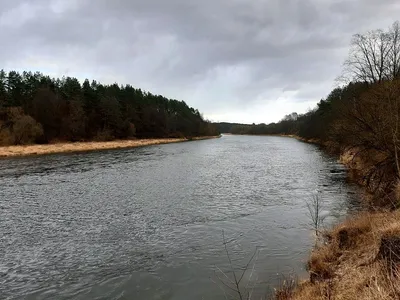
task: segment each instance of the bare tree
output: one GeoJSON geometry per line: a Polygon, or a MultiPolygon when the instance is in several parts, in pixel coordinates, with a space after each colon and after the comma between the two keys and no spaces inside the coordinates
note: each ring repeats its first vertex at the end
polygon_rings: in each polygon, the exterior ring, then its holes
{"type": "Polygon", "coordinates": [[[223,291],[226,299],[248,300],[252,299],[253,292],[257,282],[253,278],[254,273],[257,260],[258,258],[259,250],[257,247],[252,256],[248,261],[245,266],[236,269],[232,261],[231,256],[228,250],[228,246],[226,245],[230,242],[226,240],[224,231],[222,231],[223,243],[226,255],[228,259],[229,263],[230,270],[225,272],[216,266],[215,274],[218,279],[218,281],[211,280],[223,291]],[[249,275],[246,285],[243,281],[246,273],[250,274],[249,275]]]}
{"type": "Polygon", "coordinates": [[[310,217],[311,223],[312,224],[310,224],[315,232],[316,238],[316,243],[317,245],[319,235],[320,233],[320,229],[323,224],[325,217],[322,213],[323,209],[321,201],[321,197],[319,193],[318,193],[314,195],[313,196],[311,200],[306,202],[306,203],[308,210],[308,216],[310,217]]]}
{"type": "Polygon", "coordinates": [[[391,152],[394,153],[394,163],[396,167],[397,174],[397,178],[400,179],[399,149],[400,148],[399,133],[399,118],[400,110],[399,112],[400,90],[400,85],[398,81],[393,82],[384,84],[383,89],[382,87],[381,97],[385,97],[388,103],[387,120],[388,125],[391,135],[392,139],[391,144],[389,142],[389,151],[393,151],[391,152]]]}
{"type": "Polygon", "coordinates": [[[366,34],[355,34],[351,42],[351,47],[348,59],[345,61],[344,66],[345,77],[350,77],[351,80],[369,82],[380,82],[385,78],[387,62],[389,56],[390,46],[388,35],[380,30],[374,30],[376,31],[371,31],[366,34]]]}
{"type": "Polygon", "coordinates": [[[353,36],[349,55],[344,64],[344,69],[341,78],[347,81],[375,83],[396,78],[400,75],[400,27],[399,22],[395,22],[387,31],[377,30],[370,31],[364,34],[357,34],[353,36]]]}
{"type": "Polygon", "coordinates": [[[389,66],[392,74],[391,73],[392,78],[398,78],[400,75],[400,24],[397,20],[392,26],[389,31],[389,35],[391,40],[391,46],[389,54],[389,58],[390,64],[389,66]]]}

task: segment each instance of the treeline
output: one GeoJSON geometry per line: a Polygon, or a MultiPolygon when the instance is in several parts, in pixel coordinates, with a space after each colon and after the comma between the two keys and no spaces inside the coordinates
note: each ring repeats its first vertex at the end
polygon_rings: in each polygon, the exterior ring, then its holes
{"type": "Polygon", "coordinates": [[[246,126],[243,124],[237,123],[221,122],[217,122],[213,124],[217,127],[217,128],[219,132],[224,133],[232,133],[233,128],[234,128],[238,126],[246,126]]]}
{"type": "Polygon", "coordinates": [[[375,194],[379,191],[381,195],[389,195],[393,190],[394,186],[400,179],[399,153],[400,147],[400,27],[397,21],[386,31],[376,30],[363,34],[354,35],[352,41],[348,59],[344,62],[344,68],[340,79],[348,82],[342,86],[335,88],[326,98],[321,100],[314,109],[304,114],[293,113],[284,117],[280,122],[269,124],[238,125],[231,128],[231,133],[242,134],[273,134],[296,135],[306,139],[312,139],[317,140],[335,151],[351,150],[360,159],[365,162],[365,168],[362,173],[362,178],[375,194]]]}
{"type": "Polygon", "coordinates": [[[134,88],[129,85],[122,86],[117,84],[106,85],[93,81],[86,80],[81,84],[78,79],[70,77],[57,78],[51,78],[40,73],[25,72],[21,74],[14,71],[7,72],[0,70],[0,145],[24,144],[33,143],[47,143],[55,141],[108,140],[117,139],[140,138],[188,137],[214,135],[218,134],[217,127],[204,120],[199,111],[188,106],[185,102],[170,99],[134,88]]]}

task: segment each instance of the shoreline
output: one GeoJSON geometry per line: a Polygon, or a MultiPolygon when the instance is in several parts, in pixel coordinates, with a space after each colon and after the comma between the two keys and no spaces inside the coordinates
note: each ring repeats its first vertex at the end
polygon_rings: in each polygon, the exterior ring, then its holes
{"type": "MultiPolygon", "coordinates": [[[[361,210],[353,214],[349,214],[344,221],[339,222],[322,230],[322,236],[316,238],[316,245],[311,249],[309,258],[307,262],[308,279],[300,281],[287,282],[276,289],[276,300],[337,299],[396,299],[400,292],[400,282],[395,280],[393,276],[399,276],[400,271],[399,267],[392,268],[399,263],[396,257],[400,257],[396,247],[400,232],[400,209],[390,210],[378,206],[373,210],[361,210]]],[[[339,155],[339,160],[348,170],[348,178],[361,187],[361,193],[365,192],[361,199],[367,204],[371,195],[360,179],[368,163],[357,157],[354,151],[343,150],[334,153],[339,155]]],[[[315,139],[309,140],[293,135],[281,135],[285,137],[294,138],[301,141],[327,147],[330,142],[324,143],[315,139]]],[[[400,199],[400,189],[395,191],[397,199],[400,199]]]]}
{"type": "Polygon", "coordinates": [[[218,138],[221,136],[204,136],[200,137],[193,137],[192,139],[184,138],[170,138],[148,139],[117,140],[102,142],[89,141],[87,142],[69,142],[46,144],[41,145],[37,144],[27,145],[1,146],[0,149],[0,158],[22,157],[27,156],[34,156],[50,154],[73,153],[97,151],[101,150],[124,149],[141,147],[154,145],[158,145],[191,141],[197,141],[201,140],[218,138]]]}

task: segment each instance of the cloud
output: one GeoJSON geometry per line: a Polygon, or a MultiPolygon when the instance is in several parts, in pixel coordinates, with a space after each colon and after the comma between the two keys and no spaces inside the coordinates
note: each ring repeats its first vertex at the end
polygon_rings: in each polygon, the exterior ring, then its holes
{"type": "Polygon", "coordinates": [[[0,0],[0,61],[6,69],[39,70],[55,76],[67,75],[99,80],[108,83],[115,82],[132,85],[173,98],[183,100],[202,111],[206,117],[220,121],[267,122],[279,120],[283,115],[296,110],[303,112],[328,94],[346,56],[351,35],[366,30],[389,26],[400,14],[400,3],[395,0],[252,0],[207,0],[201,1],[165,0],[57,0],[15,1],[0,0]]]}

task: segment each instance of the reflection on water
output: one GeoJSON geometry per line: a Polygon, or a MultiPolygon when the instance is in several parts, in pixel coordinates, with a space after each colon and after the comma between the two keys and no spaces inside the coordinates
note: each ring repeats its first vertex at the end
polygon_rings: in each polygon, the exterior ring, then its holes
{"type": "Polygon", "coordinates": [[[48,299],[184,299],[223,299],[223,293],[214,282],[216,266],[226,271],[229,266],[223,247],[222,230],[229,241],[228,246],[234,264],[244,264],[258,247],[259,253],[252,280],[258,282],[254,296],[265,294],[267,287],[276,284],[282,273],[294,272],[304,275],[304,263],[313,241],[308,225],[306,202],[316,191],[320,191],[325,215],[329,215],[331,222],[344,215],[357,204],[356,187],[345,184],[345,170],[336,160],[320,151],[317,147],[288,138],[272,137],[225,136],[220,139],[130,149],[0,160],[0,295],[5,298],[48,299]]]}

